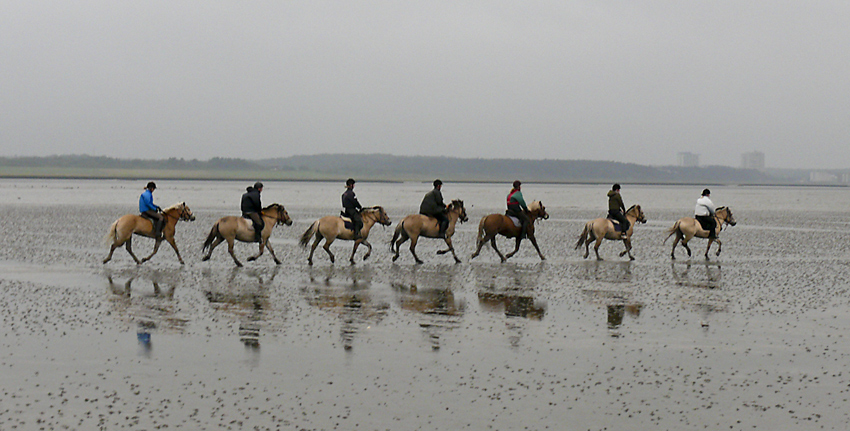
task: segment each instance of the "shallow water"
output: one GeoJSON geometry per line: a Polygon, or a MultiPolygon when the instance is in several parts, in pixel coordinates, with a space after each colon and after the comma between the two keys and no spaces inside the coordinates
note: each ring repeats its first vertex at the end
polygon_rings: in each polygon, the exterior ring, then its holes
{"type": "MultiPolygon", "coordinates": [[[[234,213],[245,184],[234,182],[158,181],[155,199],[162,206],[185,200],[198,220],[178,223],[176,240],[187,265],[181,266],[167,243],[150,262],[138,267],[121,248],[107,266],[100,263],[108,249],[100,242],[109,223],[134,209],[143,183],[117,181],[1,180],[0,187],[0,229],[7,233],[0,254],[0,369],[0,429],[153,429],[161,426],[206,429],[846,429],[850,346],[845,334],[850,324],[850,220],[850,192],[845,188],[711,187],[714,202],[732,207],[738,224],[722,231],[723,253],[704,261],[705,240],[693,240],[694,257],[688,260],[680,247],[673,262],[665,231],[679,217],[690,215],[701,187],[623,185],[626,204],[642,204],[649,223],[637,226],[633,241],[635,262],[617,256],[623,243],[605,242],[600,249],[604,261],[586,260],[573,247],[584,222],[605,213],[607,186],[524,184],[526,199],[541,199],[552,217],[537,224],[537,236],[546,261],[541,262],[528,242],[504,265],[489,247],[470,263],[479,218],[501,210],[509,187],[490,184],[445,184],[444,197],[464,199],[471,222],[461,225],[453,240],[463,263],[455,265],[449,255],[437,256],[438,240],[420,240],[417,250],[425,264],[415,265],[405,243],[399,260],[392,264],[388,243],[394,226],[371,231],[372,258],[348,265],[351,242],[335,242],[336,265],[319,248],[311,268],[296,240],[315,218],[338,213],[341,184],[317,182],[267,182],[262,200],[283,203],[296,223],[275,228],[271,241],[283,264],[276,267],[268,254],[238,270],[222,245],[208,262],[200,262],[202,242],[215,220],[234,213]]],[[[394,223],[416,210],[428,183],[357,183],[356,192],[363,205],[384,205],[394,223]]],[[[140,257],[150,252],[153,241],[137,237],[133,246],[140,257]]],[[[235,250],[242,261],[257,249],[240,243],[235,250]]],[[[513,244],[502,238],[499,249],[509,252],[513,244]]]]}

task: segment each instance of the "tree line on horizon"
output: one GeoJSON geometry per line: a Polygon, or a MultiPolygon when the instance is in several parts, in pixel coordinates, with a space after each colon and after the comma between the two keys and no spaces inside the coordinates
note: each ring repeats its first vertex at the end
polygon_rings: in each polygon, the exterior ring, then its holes
{"type": "Polygon", "coordinates": [[[321,154],[317,155],[302,155],[261,160],[215,157],[208,160],[175,158],[159,159],[123,159],[101,156],[75,155],[58,155],[42,157],[0,157],[0,167],[60,168],[137,170],[141,169],[219,171],[268,171],[301,173],[299,178],[309,177],[309,173],[324,174],[321,176],[355,176],[365,179],[382,179],[423,180],[439,177],[470,181],[504,180],[504,178],[521,178],[525,181],[548,182],[607,182],[612,181],[654,183],[696,182],[710,184],[767,184],[801,182],[803,170],[785,170],[779,175],[765,171],[719,166],[691,167],[667,166],[651,166],[628,163],[594,160],[473,159],[433,156],[398,156],[383,154],[321,154]]]}

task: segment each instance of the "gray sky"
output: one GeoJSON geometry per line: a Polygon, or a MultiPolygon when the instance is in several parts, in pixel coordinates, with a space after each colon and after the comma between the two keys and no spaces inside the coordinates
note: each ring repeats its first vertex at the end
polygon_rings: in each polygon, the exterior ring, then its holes
{"type": "Polygon", "coordinates": [[[655,165],[675,164],[677,151],[699,152],[701,164],[739,165],[741,152],[763,151],[769,167],[850,168],[850,2],[844,1],[477,1],[144,1],[78,1],[3,0],[0,4],[0,156],[79,154],[150,158],[175,157],[207,159],[215,156],[253,159],[317,153],[379,153],[494,158],[508,157],[610,160],[655,165]]]}

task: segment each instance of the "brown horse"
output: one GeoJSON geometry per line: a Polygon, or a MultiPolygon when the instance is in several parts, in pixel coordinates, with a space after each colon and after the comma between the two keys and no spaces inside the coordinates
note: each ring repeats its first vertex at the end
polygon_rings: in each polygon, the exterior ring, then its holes
{"type": "Polygon", "coordinates": [[[621,232],[615,230],[614,224],[611,219],[603,218],[599,218],[589,221],[585,226],[583,231],[580,235],[576,244],[575,249],[579,249],[580,246],[585,245],[586,250],[584,256],[585,260],[589,255],[589,243],[595,240],[594,251],[598,260],[602,260],[598,253],[598,251],[603,239],[616,240],[623,240],[626,249],[618,255],[621,257],[628,253],[630,260],[634,260],[631,250],[631,240],[636,222],[646,223],[646,219],[640,205],[634,205],[627,210],[625,215],[630,225],[625,238],[621,236],[621,232]]]}
{"type": "MultiPolygon", "coordinates": [[[[519,249],[521,243],[520,230],[508,216],[503,214],[491,214],[482,218],[479,224],[477,243],[477,249],[470,258],[473,259],[478,256],[483,246],[489,241],[501,260],[501,262],[504,262],[515,254],[519,249]],[[497,235],[501,235],[510,238],[516,237],[516,243],[515,250],[509,253],[505,256],[498,250],[495,239],[497,235]]],[[[534,233],[534,222],[539,218],[544,220],[550,218],[541,202],[537,201],[533,201],[529,206],[529,210],[528,214],[530,221],[527,227],[527,236],[535,248],[541,260],[546,260],[540,251],[534,233]]]]}
{"type": "Polygon", "coordinates": [[[185,264],[176,245],[174,237],[176,223],[181,220],[194,221],[195,217],[189,207],[183,202],[171,206],[162,211],[166,222],[162,232],[162,237],[157,238],[152,253],[140,261],[132,251],[132,234],[153,238],[154,233],[152,221],[137,214],[128,214],[121,217],[111,225],[105,237],[106,241],[111,243],[111,248],[107,257],[103,261],[104,265],[111,260],[115,249],[123,246],[138,265],[149,260],[156,254],[163,238],[171,245],[177,255],[179,262],[185,264]]]}
{"type": "MultiPolygon", "coordinates": [[[[252,221],[243,217],[231,216],[225,216],[217,221],[212,228],[203,246],[203,250],[209,250],[202,260],[206,261],[210,259],[213,249],[223,241],[227,240],[228,250],[236,265],[241,267],[242,265],[234,254],[234,244],[236,240],[249,243],[256,242],[252,221]]],[[[247,261],[254,261],[262,255],[266,246],[277,264],[282,263],[276,256],[274,251],[269,242],[269,238],[274,227],[280,224],[291,225],[292,221],[282,205],[274,203],[261,210],[261,216],[265,224],[261,234],[262,239],[259,243],[259,251],[257,255],[249,257],[247,261]]]]}
{"type": "MultiPolygon", "coordinates": [[[[438,238],[439,230],[439,225],[436,218],[420,214],[412,214],[407,216],[398,224],[393,237],[390,243],[391,249],[395,254],[391,260],[396,261],[399,256],[400,245],[409,239],[411,240],[410,250],[418,264],[420,264],[424,262],[415,254],[415,247],[420,237],[434,238],[438,238]]],[[[461,200],[453,200],[447,207],[447,216],[449,224],[446,230],[444,239],[448,247],[447,249],[437,251],[437,254],[444,254],[451,251],[457,264],[461,262],[456,254],[451,241],[451,237],[455,230],[455,226],[458,221],[463,222],[468,221],[465,209],[461,200]]]]}
{"type": "MultiPolygon", "coordinates": [[[[693,237],[708,238],[709,231],[702,229],[701,225],[695,218],[689,217],[685,217],[678,220],[671,228],[667,230],[668,234],[664,241],[674,234],[676,235],[671,252],[671,258],[675,260],[675,247],[681,241],[682,246],[686,249],[689,257],[691,256],[691,251],[687,244],[693,237]]],[[[709,259],[709,250],[713,242],[717,242],[718,245],[716,253],[716,257],[720,255],[722,246],[722,242],[717,237],[721,231],[723,223],[733,226],[737,224],[729,207],[718,207],[715,212],[716,226],[714,239],[709,238],[708,244],[705,254],[705,259],[709,259]]]]}
{"type": "MultiPolygon", "coordinates": [[[[314,252],[323,237],[325,241],[323,248],[328,254],[332,263],[336,260],[329,248],[334,239],[353,240],[354,230],[346,228],[344,219],[339,216],[325,216],[316,221],[305,231],[300,240],[300,245],[306,248],[311,237],[315,237],[308,259],[309,266],[313,264],[312,260],[314,252]]],[[[358,246],[362,243],[368,247],[368,251],[363,258],[364,262],[371,254],[372,246],[367,240],[370,231],[375,222],[387,226],[392,223],[383,207],[375,206],[376,207],[363,208],[360,212],[363,222],[360,239],[355,240],[350,259],[351,264],[355,264],[354,257],[358,246]]]]}

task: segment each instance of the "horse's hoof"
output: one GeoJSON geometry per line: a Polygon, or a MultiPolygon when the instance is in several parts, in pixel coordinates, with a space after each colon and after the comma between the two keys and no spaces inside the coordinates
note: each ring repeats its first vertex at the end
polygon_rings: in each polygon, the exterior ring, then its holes
{"type": "Polygon", "coordinates": [[[202,261],[208,261],[210,258],[210,256],[204,256],[202,259],[202,261]]]}
{"type": "Polygon", "coordinates": [[[422,264],[425,262],[421,260],[416,260],[416,263],[418,264],[422,264]]]}
{"type": "Polygon", "coordinates": [[[243,268],[243,264],[239,263],[236,263],[236,266],[241,268],[242,266],[243,268]]]}
{"type": "Polygon", "coordinates": [[[105,264],[109,262],[108,258],[107,260],[105,260],[104,259],[103,264],[105,264]]]}
{"type": "Polygon", "coordinates": [[[280,265],[282,262],[279,260],[275,260],[275,264],[278,265],[280,265]]]}
{"type": "Polygon", "coordinates": [[[250,257],[246,259],[248,260],[247,261],[251,262],[257,259],[254,257],[250,257]]]}
{"type": "Polygon", "coordinates": [[[312,260],[308,260],[308,265],[310,266],[314,265],[313,264],[312,260]]]}
{"type": "Polygon", "coordinates": [[[634,261],[635,259],[635,258],[630,256],[630,261],[634,261]]]}
{"type": "Polygon", "coordinates": [[[398,256],[395,256],[392,258],[392,262],[395,262],[398,258],[398,256]]]}

